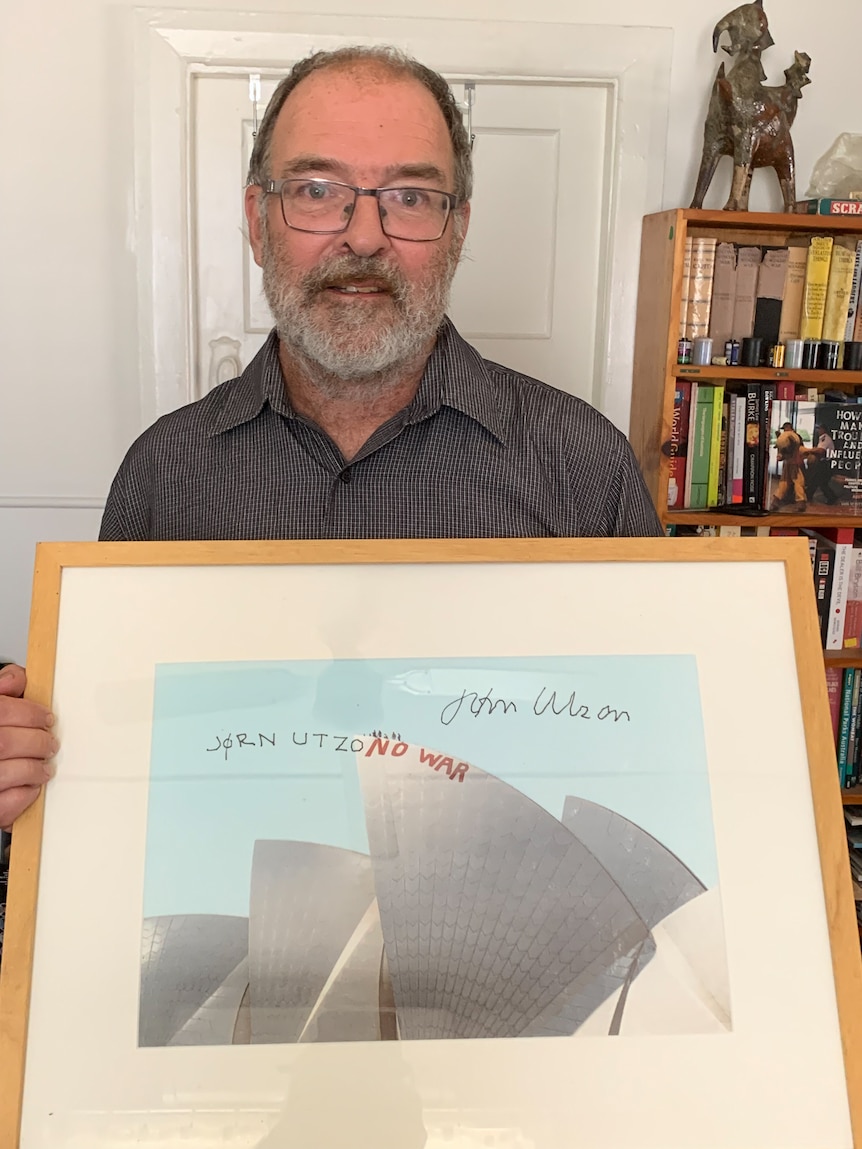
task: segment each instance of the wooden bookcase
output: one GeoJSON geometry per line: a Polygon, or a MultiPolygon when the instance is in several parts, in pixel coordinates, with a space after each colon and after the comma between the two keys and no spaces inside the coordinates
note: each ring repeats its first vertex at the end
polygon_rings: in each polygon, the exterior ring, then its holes
{"type": "MultiPolygon", "coordinates": [[[[721,241],[759,245],[784,246],[791,240],[822,234],[862,236],[862,216],[838,217],[768,213],[737,213],[678,208],[646,216],[643,222],[633,372],[632,401],[629,437],[653,499],[663,523],[715,525],[852,526],[862,528],[862,517],[780,513],[751,517],[715,513],[708,510],[668,511],[667,498],[675,383],[678,378],[738,380],[792,380],[851,392],[862,383],[862,372],[796,370],[788,368],[679,366],[677,360],[684,254],[687,237],[715,237],[721,241]]],[[[826,666],[862,666],[862,652],[824,651],[826,666]]],[[[842,792],[844,803],[862,803],[862,785],[842,792]]]]}

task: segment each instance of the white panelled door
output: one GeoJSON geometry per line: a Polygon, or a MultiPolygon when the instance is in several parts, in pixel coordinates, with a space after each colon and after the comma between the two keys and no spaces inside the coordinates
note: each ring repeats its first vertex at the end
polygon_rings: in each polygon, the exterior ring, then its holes
{"type": "MultiPolygon", "coordinates": [[[[610,90],[606,84],[477,83],[472,117],[476,177],[471,221],[463,263],[457,272],[450,313],[460,331],[486,356],[595,402],[596,398],[596,341],[603,324],[601,309],[603,270],[601,260],[608,210],[607,128],[610,90]]],[[[244,367],[259,347],[272,323],[245,234],[241,195],[253,138],[248,79],[242,76],[205,74],[194,77],[194,171],[196,388],[199,396],[244,367]]],[[[267,102],[276,82],[262,83],[262,106],[267,102]]],[[[457,99],[465,101],[464,83],[452,84],[457,99]]]]}
{"type": "Polygon", "coordinates": [[[485,355],[589,399],[625,431],[628,422],[641,217],[661,206],[672,39],[670,29],[441,18],[139,9],[136,15],[136,212],[142,424],[201,395],[248,364],[271,323],[244,237],[242,192],[251,140],[250,73],[262,76],[260,108],[293,62],[316,50],[351,43],[396,43],[446,76],[461,103],[467,82],[476,85],[473,118],[477,179],[466,252],[454,286],[451,314],[461,331],[485,355]]]}

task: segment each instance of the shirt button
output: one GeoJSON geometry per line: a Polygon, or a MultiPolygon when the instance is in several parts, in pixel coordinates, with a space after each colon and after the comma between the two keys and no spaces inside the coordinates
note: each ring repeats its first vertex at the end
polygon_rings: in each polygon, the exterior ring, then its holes
{"type": "Polygon", "coordinates": [[[341,481],[346,484],[351,482],[351,472],[349,467],[341,472],[340,477],[341,481]]]}

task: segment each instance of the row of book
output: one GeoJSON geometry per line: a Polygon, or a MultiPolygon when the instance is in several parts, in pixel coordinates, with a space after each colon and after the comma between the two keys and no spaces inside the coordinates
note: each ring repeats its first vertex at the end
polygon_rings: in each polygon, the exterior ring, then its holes
{"type": "MultiPolygon", "coordinates": [[[[717,527],[704,526],[671,525],[667,534],[679,537],[690,534],[730,537],[762,536],[777,537],[804,537],[807,541],[811,561],[814,590],[822,645],[827,650],[851,652],[862,651],[862,530],[849,525],[845,527],[785,527],[739,523],[717,527]]],[[[832,674],[835,668],[829,668],[828,674],[832,674]]]]}
{"type": "Polygon", "coordinates": [[[796,339],[844,343],[862,341],[862,237],[818,235],[809,237],[791,237],[786,247],[719,242],[715,237],[691,236],[686,238],[679,331],[680,341],[710,337],[717,357],[729,341],[761,337],[764,349],[796,339]]]}
{"type": "Polygon", "coordinates": [[[666,449],[669,456],[667,502],[669,510],[741,507],[769,512],[862,514],[862,396],[838,391],[817,392],[789,381],[701,380],[682,378],[676,380],[670,439],[666,449]]]}

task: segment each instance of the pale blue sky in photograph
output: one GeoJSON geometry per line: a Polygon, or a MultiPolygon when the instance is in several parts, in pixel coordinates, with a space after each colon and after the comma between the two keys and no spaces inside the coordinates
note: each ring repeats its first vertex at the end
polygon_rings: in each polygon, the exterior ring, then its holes
{"type": "Polygon", "coordinates": [[[717,871],[697,669],[694,656],[559,656],[555,657],[296,661],[160,665],[156,671],[144,902],[144,915],[195,913],[247,914],[253,842],[265,838],[319,842],[368,852],[362,801],[351,738],[380,730],[465,761],[505,780],[559,818],[568,794],[605,805],[637,823],[681,858],[707,887],[717,884],[717,871]]]}

